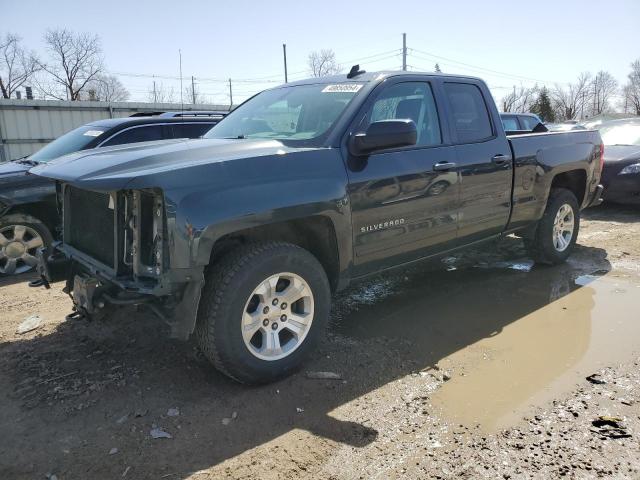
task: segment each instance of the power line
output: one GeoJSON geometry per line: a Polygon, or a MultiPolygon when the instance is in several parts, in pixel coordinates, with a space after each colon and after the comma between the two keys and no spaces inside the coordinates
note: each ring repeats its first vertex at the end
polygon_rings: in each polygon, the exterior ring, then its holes
{"type": "MultiPolygon", "coordinates": [[[[480,66],[458,61],[450,58],[434,54],[418,49],[410,48],[409,50],[413,52],[437,59],[444,60],[451,63],[465,66],[469,68],[492,73],[499,75],[517,79],[537,82],[542,83],[558,83],[546,80],[500,71],[480,66]]],[[[424,60],[431,60],[431,58],[427,58],[411,53],[415,56],[424,60]]]]}

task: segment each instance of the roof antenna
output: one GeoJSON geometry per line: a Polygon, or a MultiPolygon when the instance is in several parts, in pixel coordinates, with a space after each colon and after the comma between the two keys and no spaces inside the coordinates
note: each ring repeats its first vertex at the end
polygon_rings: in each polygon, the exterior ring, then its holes
{"type": "Polygon", "coordinates": [[[351,69],[347,76],[348,80],[362,74],[366,73],[365,72],[364,70],[360,70],[360,68],[359,64],[355,64],[351,69]]]}

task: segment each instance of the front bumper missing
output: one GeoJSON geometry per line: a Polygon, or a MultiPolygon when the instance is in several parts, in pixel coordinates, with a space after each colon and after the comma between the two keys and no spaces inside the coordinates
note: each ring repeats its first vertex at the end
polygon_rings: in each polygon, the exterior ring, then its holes
{"type": "Polygon", "coordinates": [[[73,311],[67,318],[77,318],[81,317],[98,318],[107,314],[111,311],[110,307],[127,306],[146,306],[160,319],[171,327],[171,337],[185,340],[189,338],[195,327],[199,302],[204,279],[202,271],[194,273],[181,282],[172,285],[175,289],[180,284],[181,289],[176,289],[169,293],[156,294],[132,288],[103,277],[77,261],[67,258],[64,252],[54,246],[52,255],[48,256],[45,249],[40,249],[37,254],[38,261],[37,268],[40,278],[29,283],[30,287],[43,286],[48,289],[51,282],[66,280],[64,291],[70,295],[74,304],[73,311]]]}

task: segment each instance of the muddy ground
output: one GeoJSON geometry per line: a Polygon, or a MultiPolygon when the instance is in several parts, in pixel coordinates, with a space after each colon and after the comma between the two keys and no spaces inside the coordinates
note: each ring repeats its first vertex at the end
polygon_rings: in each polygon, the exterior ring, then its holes
{"type": "Polygon", "coordinates": [[[0,479],[232,479],[475,478],[640,478],[640,211],[602,206],[585,214],[577,250],[566,266],[533,268],[517,238],[507,238],[500,244],[373,279],[339,295],[333,308],[331,329],[322,348],[298,374],[276,384],[257,388],[239,386],[211,369],[192,344],[168,340],[163,327],[148,313],[124,311],[105,322],[63,321],[71,306],[59,283],[49,290],[27,288],[25,278],[0,280],[0,479]],[[24,335],[15,333],[22,320],[35,313],[45,320],[41,327],[24,335]],[[338,372],[340,380],[308,379],[309,372],[338,372]],[[153,431],[167,434],[172,438],[152,438],[153,431]]]}

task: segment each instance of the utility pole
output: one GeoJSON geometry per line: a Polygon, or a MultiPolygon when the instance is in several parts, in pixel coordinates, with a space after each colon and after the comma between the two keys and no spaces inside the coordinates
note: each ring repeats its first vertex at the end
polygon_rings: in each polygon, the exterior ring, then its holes
{"type": "Polygon", "coordinates": [[[157,103],[157,95],[156,86],[156,82],[157,81],[153,80],[153,93],[154,103],[157,103]]]}
{"type": "Polygon", "coordinates": [[[192,90],[192,104],[194,104],[195,106],[196,100],[195,85],[194,80],[194,76],[191,76],[192,90]]]}
{"type": "Polygon", "coordinates": [[[182,113],[184,111],[183,90],[183,85],[182,64],[182,60],[181,51],[179,48],[179,63],[180,83],[180,95],[181,109],[182,113]]]}
{"type": "Polygon", "coordinates": [[[285,83],[288,83],[287,65],[286,48],[286,44],[283,44],[283,51],[284,67],[284,71],[285,83]]]}
{"type": "Polygon", "coordinates": [[[407,56],[406,37],[406,33],[402,33],[403,37],[402,58],[402,70],[405,71],[407,70],[407,61],[406,63],[407,56]]]}
{"type": "Polygon", "coordinates": [[[230,102],[229,111],[231,111],[233,103],[232,88],[232,81],[230,77],[229,80],[229,92],[230,102]]]}

